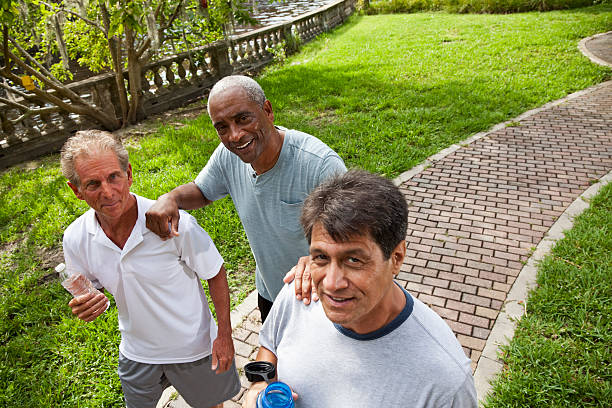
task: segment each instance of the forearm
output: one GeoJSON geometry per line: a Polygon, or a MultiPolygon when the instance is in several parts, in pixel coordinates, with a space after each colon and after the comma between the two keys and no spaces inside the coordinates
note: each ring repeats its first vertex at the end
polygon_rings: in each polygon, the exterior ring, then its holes
{"type": "Polygon", "coordinates": [[[229,290],[226,273],[224,266],[222,266],[216,276],[208,280],[209,290],[215,308],[220,335],[231,335],[230,302],[229,301],[229,290]]]}
{"type": "Polygon", "coordinates": [[[199,209],[211,203],[202,193],[198,186],[193,182],[191,182],[177,187],[159,198],[169,198],[174,200],[180,209],[186,210],[199,209]]]}
{"type": "Polygon", "coordinates": [[[256,357],[256,361],[266,361],[271,363],[275,365],[276,367],[277,362],[277,358],[275,354],[271,351],[265,347],[261,346],[256,357]]]}
{"type": "MultiPolygon", "coordinates": [[[[265,389],[268,383],[264,381],[258,381],[251,384],[244,399],[243,408],[255,408],[257,399],[259,393],[265,389]]],[[[266,361],[271,363],[276,366],[277,362],[276,355],[271,351],[262,346],[261,346],[256,357],[256,361],[266,361]]],[[[275,379],[270,379],[271,382],[276,381],[277,377],[273,378],[275,379]]]]}

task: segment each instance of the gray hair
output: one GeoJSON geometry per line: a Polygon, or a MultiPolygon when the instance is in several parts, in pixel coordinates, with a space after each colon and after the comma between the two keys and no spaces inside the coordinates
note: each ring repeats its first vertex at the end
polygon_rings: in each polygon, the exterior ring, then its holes
{"type": "Polygon", "coordinates": [[[314,225],[320,223],[329,235],[337,242],[345,242],[357,235],[368,234],[379,246],[386,261],[390,257],[393,251],[401,241],[405,240],[407,225],[407,204],[400,190],[388,179],[362,170],[351,170],[346,173],[334,177],[326,181],[314,189],[305,200],[300,221],[308,241],[310,244],[314,225]]]}
{"type": "Polygon", "coordinates": [[[63,175],[73,184],[78,187],[80,186],[80,180],[75,168],[75,160],[81,156],[90,156],[93,152],[110,151],[114,152],[117,157],[120,166],[123,171],[127,171],[129,163],[129,156],[127,151],[119,138],[115,137],[112,133],[105,131],[92,129],[78,132],[66,141],[61,150],[61,167],[63,175]]]}
{"type": "Polygon", "coordinates": [[[221,79],[214,85],[209,94],[208,98],[209,102],[214,96],[231,88],[238,87],[242,89],[246,92],[248,98],[259,106],[263,108],[266,98],[264,91],[258,83],[250,77],[239,75],[234,75],[230,76],[227,76],[221,79]]]}

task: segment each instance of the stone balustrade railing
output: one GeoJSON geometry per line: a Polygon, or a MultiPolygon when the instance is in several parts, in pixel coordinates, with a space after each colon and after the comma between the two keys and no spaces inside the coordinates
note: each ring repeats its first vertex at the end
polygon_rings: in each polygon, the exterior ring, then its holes
{"type": "MultiPolygon", "coordinates": [[[[344,22],[355,10],[357,0],[337,0],[315,11],[304,14],[288,22],[262,28],[165,58],[147,65],[143,73],[143,93],[145,115],[151,115],[179,107],[204,97],[217,80],[231,74],[254,74],[274,60],[274,51],[282,47],[289,53],[294,52],[299,42],[306,42],[344,22]]],[[[68,113],[58,108],[49,106],[46,102],[30,94],[24,94],[16,102],[29,108],[41,108],[39,112],[27,116],[22,109],[0,103],[0,169],[5,167],[49,153],[58,151],[68,137],[78,130],[99,127],[95,122],[86,117],[68,113]]],[[[69,88],[85,100],[105,109],[109,113],[116,114],[114,108],[119,102],[113,74],[102,74],[82,81],[70,84],[69,88]]]]}

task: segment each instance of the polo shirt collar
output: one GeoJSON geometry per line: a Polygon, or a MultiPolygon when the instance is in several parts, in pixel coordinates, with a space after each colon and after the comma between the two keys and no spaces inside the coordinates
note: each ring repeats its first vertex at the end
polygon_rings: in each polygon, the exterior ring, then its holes
{"type": "Polygon", "coordinates": [[[148,209],[144,207],[145,203],[141,197],[135,194],[131,193],[136,198],[138,210],[138,214],[136,222],[132,231],[122,250],[106,236],[95,215],[95,211],[90,208],[86,213],[86,229],[89,234],[93,235],[93,242],[103,245],[112,249],[126,253],[137,246],[141,242],[143,241],[143,235],[151,232],[146,227],[145,211],[148,209]]]}

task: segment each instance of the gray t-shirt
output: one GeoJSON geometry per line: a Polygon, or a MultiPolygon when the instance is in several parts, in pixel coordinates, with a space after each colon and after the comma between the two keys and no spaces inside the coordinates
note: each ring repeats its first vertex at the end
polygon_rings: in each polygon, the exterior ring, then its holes
{"type": "Polygon", "coordinates": [[[406,307],[392,322],[377,331],[361,336],[328,320],[319,301],[308,306],[295,299],[293,285],[286,285],[277,298],[259,336],[260,344],[274,353],[278,359],[277,367],[279,381],[285,382],[297,393],[296,408],[344,407],[365,408],[477,407],[477,398],[469,361],[451,330],[437,314],[406,292],[406,307]]]}
{"type": "Polygon", "coordinates": [[[194,181],[208,200],[215,201],[230,194],[245,230],[256,262],[256,284],[259,295],[273,302],[283,285],[282,278],[297,262],[300,257],[308,254],[309,248],[299,221],[303,201],[310,192],[323,181],[337,173],[345,172],[346,168],[341,158],[330,148],[314,136],[294,130],[286,130],[283,145],[277,162],[274,167],[263,174],[255,176],[252,167],[220,144],[214,152],[204,168],[194,181]]]}

